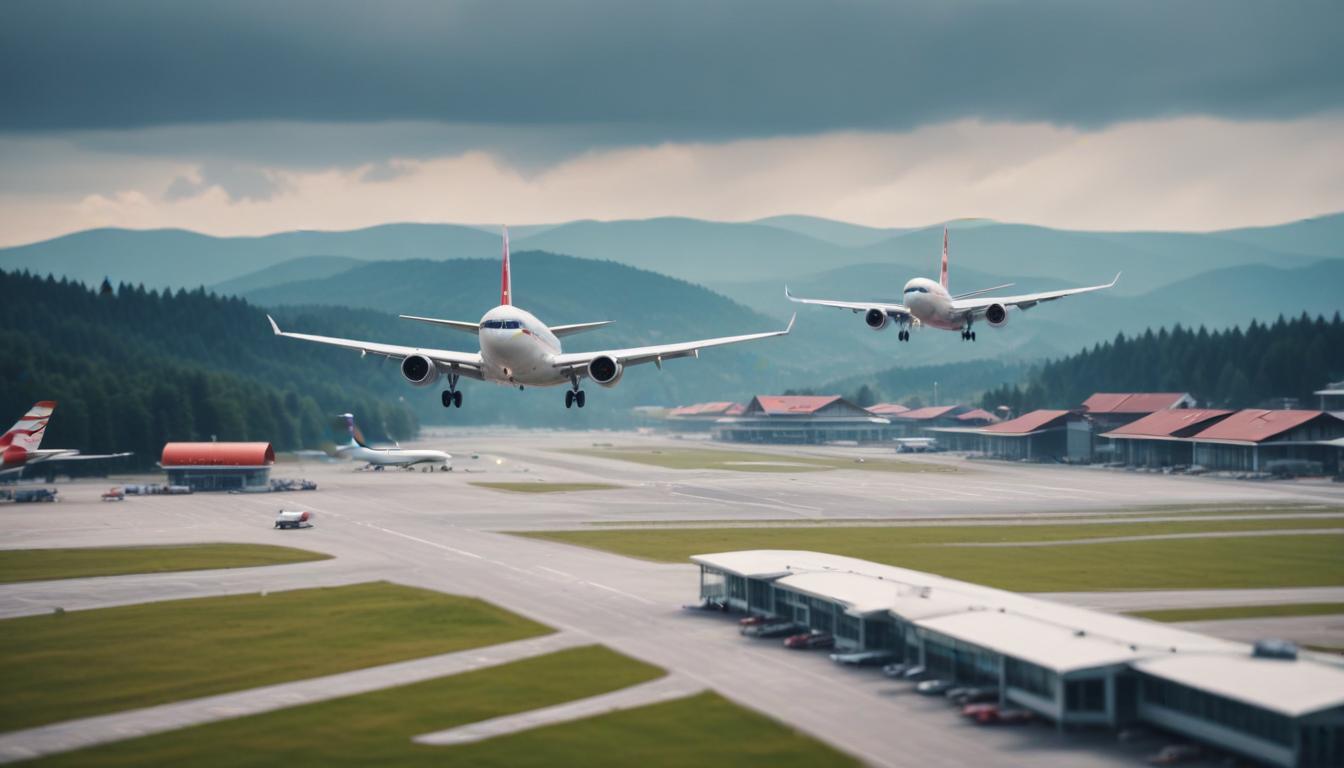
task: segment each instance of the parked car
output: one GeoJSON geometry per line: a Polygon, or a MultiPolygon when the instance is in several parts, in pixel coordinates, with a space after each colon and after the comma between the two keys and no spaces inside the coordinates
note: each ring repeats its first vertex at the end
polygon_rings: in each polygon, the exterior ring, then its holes
{"type": "Polygon", "coordinates": [[[765,623],[771,620],[767,617],[762,615],[750,615],[739,620],[739,625],[745,627],[765,623]]]}
{"type": "Polygon", "coordinates": [[[101,494],[101,501],[123,501],[126,495],[124,491],[121,487],[113,487],[101,494]]]}
{"type": "Polygon", "coordinates": [[[1034,714],[1027,710],[1016,708],[1003,708],[996,704],[983,703],[968,705],[962,709],[962,715],[969,718],[978,725],[1017,725],[1029,723],[1034,719],[1034,714]]]}
{"type": "Polygon", "coordinates": [[[940,679],[933,679],[918,683],[915,689],[919,694],[930,696],[944,695],[954,685],[951,681],[940,679]]]}
{"type": "Polygon", "coordinates": [[[1203,750],[1196,744],[1173,744],[1165,746],[1157,752],[1147,758],[1147,762],[1154,765],[1168,765],[1197,760],[1203,756],[1203,750]]]}
{"type": "Polygon", "coordinates": [[[998,701],[1000,694],[998,688],[980,687],[959,687],[949,690],[946,694],[947,698],[958,706],[977,703],[998,701]]]}
{"type": "Polygon", "coordinates": [[[13,500],[17,503],[31,503],[54,502],[57,500],[58,491],[54,489],[40,488],[32,488],[30,489],[18,489],[14,491],[13,500]]]}
{"type": "Polygon", "coordinates": [[[833,653],[828,657],[834,662],[845,665],[860,666],[880,666],[891,662],[896,655],[890,651],[878,650],[865,651],[840,653],[833,653]]]}
{"type": "Polygon", "coordinates": [[[901,676],[903,679],[912,681],[922,679],[927,672],[926,666],[921,665],[914,665],[907,668],[901,676]]]}
{"type": "Polygon", "coordinates": [[[740,632],[745,636],[763,638],[771,638],[784,637],[796,633],[801,629],[805,628],[791,621],[775,621],[751,625],[741,628],[740,632]]]}
{"type": "Polygon", "coordinates": [[[906,671],[915,665],[906,662],[890,663],[882,667],[882,673],[888,677],[900,679],[906,671]]]}
{"type": "Polygon", "coordinates": [[[784,641],[785,647],[802,650],[820,649],[833,647],[835,643],[835,637],[830,633],[818,630],[786,637],[784,641]]]}
{"type": "Polygon", "coordinates": [[[281,510],[278,514],[273,527],[278,529],[295,528],[305,528],[312,527],[312,523],[313,513],[308,511],[290,510],[281,510]]]}

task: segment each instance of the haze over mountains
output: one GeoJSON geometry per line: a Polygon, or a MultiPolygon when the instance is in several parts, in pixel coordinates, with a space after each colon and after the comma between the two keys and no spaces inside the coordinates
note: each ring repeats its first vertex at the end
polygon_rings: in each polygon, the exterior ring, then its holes
{"type": "MultiPolygon", "coordinates": [[[[1222,327],[1306,312],[1329,315],[1344,306],[1344,213],[1280,226],[1206,233],[1079,232],[976,220],[952,223],[950,283],[954,293],[1014,282],[1011,293],[1106,282],[1119,270],[1125,273],[1115,290],[1043,305],[1012,317],[1003,329],[982,328],[974,345],[935,331],[916,333],[909,344],[867,329],[858,314],[788,303],[782,295],[785,282],[797,294],[861,300],[896,299],[909,277],[937,275],[942,226],[907,230],[879,229],[802,216],[775,217],[747,224],[671,218],[609,222],[587,221],[513,228],[515,290],[519,303],[550,323],[613,319],[615,326],[567,341],[566,349],[591,349],[765,330],[780,326],[796,309],[800,319],[792,337],[770,345],[716,352],[684,366],[713,369],[629,377],[605,398],[625,404],[679,402],[684,399],[741,397],[758,390],[805,387],[903,365],[939,365],[979,359],[1000,359],[1014,363],[1064,355],[1116,334],[1176,323],[1222,327]]],[[[474,320],[497,301],[499,234],[485,226],[394,224],[347,232],[290,232],[262,237],[219,238],[177,230],[93,230],[0,252],[0,269],[56,273],[92,284],[102,279],[170,288],[204,286],[269,307],[320,305],[474,320]]],[[[397,336],[380,340],[431,339],[437,347],[474,348],[469,336],[397,322],[377,324],[397,336]]],[[[307,326],[296,330],[331,334],[334,329],[307,326]]]]}

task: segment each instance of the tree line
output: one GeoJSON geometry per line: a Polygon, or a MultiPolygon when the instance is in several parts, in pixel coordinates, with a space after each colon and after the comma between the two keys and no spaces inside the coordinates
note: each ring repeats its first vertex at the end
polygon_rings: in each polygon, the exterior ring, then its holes
{"type": "Polygon", "coordinates": [[[1344,377],[1344,322],[1337,311],[1331,319],[1302,315],[1291,320],[1281,316],[1271,324],[1253,320],[1243,331],[1240,327],[1214,331],[1176,326],[1128,338],[1123,334],[1071,356],[1046,363],[1028,374],[1023,382],[990,389],[981,397],[981,405],[989,410],[1003,405],[1018,414],[1037,408],[1073,408],[1094,392],[1189,392],[1203,407],[1244,408],[1296,399],[1302,408],[1316,408],[1315,390],[1344,377]]]}

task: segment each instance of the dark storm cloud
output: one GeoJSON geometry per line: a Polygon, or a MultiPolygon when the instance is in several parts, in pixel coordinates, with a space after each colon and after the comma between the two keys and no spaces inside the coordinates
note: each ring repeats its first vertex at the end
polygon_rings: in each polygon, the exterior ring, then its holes
{"type": "Polygon", "coordinates": [[[0,130],[15,132],[130,128],[239,121],[367,122],[396,120],[525,127],[602,126],[606,143],[807,133],[827,129],[902,129],[953,118],[1036,120],[1093,127],[1128,119],[1194,114],[1239,118],[1299,116],[1344,107],[1344,3],[1189,0],[796,3],[792,2],[464,2],[77,2],[44,0],[0,5],[0,130]]]}

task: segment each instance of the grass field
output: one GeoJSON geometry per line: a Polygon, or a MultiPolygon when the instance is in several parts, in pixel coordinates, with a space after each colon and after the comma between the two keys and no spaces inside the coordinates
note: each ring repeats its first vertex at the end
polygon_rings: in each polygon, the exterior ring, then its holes
{"type": "Polygon", "coordinates": [[[580,482],[568,483],[524,482],[469,482],[473,486],[508,492],[525,493],[555,493],[606,490],[620,488],[618,485],[603,483],[584,483],[580,482]]]}
{"type": "Polygon", "coordinates": [[[612,459],[671,469],[692,470],[712,469],[748,472],[800,472],[846,469],[869,471],[908,472],[957,472],[955,468],[938,464],[882,459],[859,461],[850,459],[792,455],[772,453],[689,448],[654,449],[632,448],[595,448],[564,451],[600,458],[612,459]]]}
{"type": "Polygon", "coordinates": [[[657,561],[684,562],[691,554],[750,549],[802,549],[845,555],[915,569],[1016,591],[1080,591],[1134,589],[1278,587],[1344,585],[1344,535],[1289,535],[1135,541],[1034,546],[964,547],[947,545],[975,542],[1016,543],[1179,533],[1262,530],[1280,528],[1339,528],[1340,520],[1297,520],[1288,525],[1276,520],[1194,521],[1071,525],[820,528],[728,528],[559,531],[518,534],[590,547],[657,561]]]}
{"type": "Polygon", "coordinates": [[[125,766],[136,765],[267,766],[296,761],[305,765],[621,766],[640,765],[769,766],[775,767],[853,765],[847,758],[808,738],[711,694],[460,746],[436,747],[412,743],[413,736],[605,693],[659,677],[662,671],[601,647],[584,647],[463,674],[351,697],[205,725],[56,756],[37,763],[46,766],[125,766]]]}
{"type": "Polygon", "coordinates": [[[7,730],[312,677],[542,635],[552,630],[482,601],[380,582],[340,587],[164,602],[0,620],[0,726],[7,730]]]}
{"type": "Polygon", "coordinates": [[[211,543],[159,546],[0,550],[0,583],[146,573],[275,565],[329,559],[328,555],[282,546],[248,544],[211,543]]]}
{"type": "Polygon", "coordinates": [[[1212,608],[1176,609],[1135,612],[1131,615],[1163,622],[1211,621],[1231,619],[1335,615],[1344,614],[1344,603],[1304,603],[1298,604],[1218,607],[1212,608]]]}

